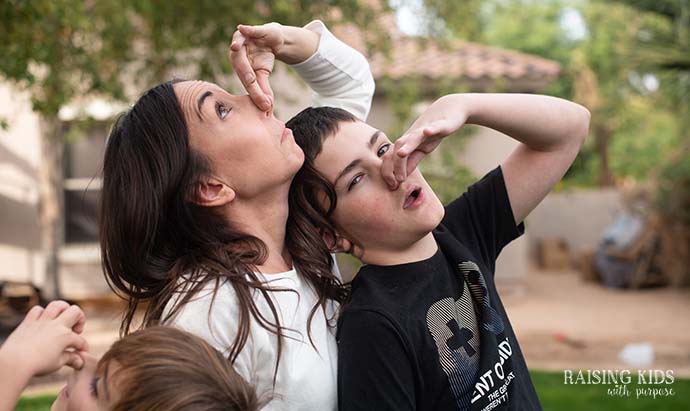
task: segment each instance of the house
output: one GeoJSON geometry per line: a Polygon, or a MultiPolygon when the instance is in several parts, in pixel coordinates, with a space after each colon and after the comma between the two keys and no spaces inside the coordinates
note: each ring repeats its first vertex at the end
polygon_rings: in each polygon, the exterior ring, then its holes
{"type": "MultiPolygon", "coordinates": [[[[9,128],[0,132],[0,281],[30,282],[40,287],[45,286],[45,259],[41,247],[39,210],[41,159],[41,137],[39,116],[32,112],[28,95],[0,80],[0,117],[8,120],[9,128]]],[[[62,245],[58,253],[59,267],[59,288],[64,298],[79,299],[110,293],[101,271],[95,215],[100,186],[100,170],[106,136],[112,117],[124,107],[93,99],[64,108],[60,113],[61,120],[68,122],[84,114],[96,120],[80,137],[65,143],[64,160],[62,245]]],[[[392,41],[389,55],[380,52],[369,55],[372,70],[377,81],[403,82],[412,77],[422,79],[423,86],[439,80],[454,81],[471,91],[488,91],[500,82],[502,90],[518,92],[540,92],[558,75],[560,68],[557,63],[533,56],[461,41],[452,41],[445,48],[432,40],[424,41],[400,34],[391,15],[381,18],[381,27],[388,32],[392,41]]],[[[480,176],[500,162],[516,144],[513,140],[487,129],[483,129],[470,138],[461,159],[476,176],[480,176]]],[[[309,104],[309,95],[304,84],[282,67],[278,67],[272,79],[278,116],[286,120],[309,104]]],[[[525,239],[520,239],[506,248],[498,263],[498,271],[506,273],[498,277],[518,280],[527,273],[527,244],[525,239]]],[[[397,121],[388,95],[380,88],[375,96],[369,120],[371,124],[383,130],[389,130],[397,121]]],[[[344,25],[333,30],[338,37],[367,54],[368,33],[364,33],[353,26],[344,25]]],[[[424,100],[415,106],[416,111],[422,110],[435,96],[425,89],[424,100]]],[[[231,89],[240,92],[236,84],[231,89]]]]}

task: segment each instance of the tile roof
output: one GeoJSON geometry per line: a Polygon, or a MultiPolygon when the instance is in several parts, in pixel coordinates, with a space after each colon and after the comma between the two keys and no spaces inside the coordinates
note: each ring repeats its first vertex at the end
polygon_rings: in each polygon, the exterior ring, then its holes
{"type": "Polygon", "coordinates": [[[333,28],[334,34],[348,44],[368,56],[375,79],[386,77],[396,80],[410,76],[420,76],[432,79],[448,78],[474,80],[493,80],[502,79],[510,81],[523,81],[548,83],[559,75],[560,69],[559,63],[536,56],[509,50],[458,40],[454,40],[443,46],[436,40],[405,36],[398,31],[393,14],[387,14],[376,19],[377,30],[385,33],[390,39],[390,48],[386,56],[381,50],[370,54],[368,46],[382,40],[381,33],[377,33],[373,30],[364,32],[351,23],[338,25],[333,28]]]}

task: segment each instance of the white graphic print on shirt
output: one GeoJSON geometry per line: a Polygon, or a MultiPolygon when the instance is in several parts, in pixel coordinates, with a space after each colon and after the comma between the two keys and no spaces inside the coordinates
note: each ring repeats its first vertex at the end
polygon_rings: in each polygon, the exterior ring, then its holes
{"type": "MultiPolygon", "coordinates": [[[[440,300],[433,304],[427,312],[427,325],[430,333],[436,344],[441,366],[448,378],[449,384],[460,410],[466,409],[493,389],[497,381],[505,378],[502,368],[504,356],[512,354],[508,340],[504,341],[508,350],[501,350],[502,343],[499,347],[501,361],[493,367],[497,371],[488,370],[478,375],[480,363],[480,335],[478,324],[478,318],[482,319],[481,329],[497,335],[504,331],[504,324],[494,308],[490,306],[488,292],[483,276],[477,264],[471,261],[458,264],[464,291],[457,301],[449,297],[440,300]],[[472,299],[476,303],[482,315],[475,314],[472,299]]],[[[508,380],[503,388],[507,389],[508,380]]]]}

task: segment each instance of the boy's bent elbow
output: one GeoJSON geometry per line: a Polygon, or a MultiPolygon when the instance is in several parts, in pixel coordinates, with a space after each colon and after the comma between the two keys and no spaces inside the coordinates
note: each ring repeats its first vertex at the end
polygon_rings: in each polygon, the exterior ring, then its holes
{"type": "Polygon", "coordinates": [[[591,119],[591,114],[589,110],[585,107],[579,104],[574,103],[577,111],[576,118],[577,119],[575,129],[573,135],[577,142],[580,148],[583,145],[589,132],[590,121],[591,119]]]}

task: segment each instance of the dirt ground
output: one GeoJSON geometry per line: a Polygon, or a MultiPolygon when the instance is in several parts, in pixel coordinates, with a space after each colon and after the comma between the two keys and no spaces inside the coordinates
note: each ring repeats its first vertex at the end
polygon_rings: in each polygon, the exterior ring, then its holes
{"type": "MultiPolygon", "coordinates": [[[[498,283],[500,294],[530,369],[561,371],[565,369],[638,369],[618,359],[618,353],[629,343],[650,343],[654,351],[654,362],[644,369],[674,370],[674,376],[690,378],[690,289],[661,288],[640,290],[611,290],[598,284],[582,282],[575,271],[550,272],[533,270],[525,280],[517,284],[498,283]],[[556,338],[556,334],[566,335],[568,343],[556,338]]],[[[88,318],[85,334],[94,355],[101,355],[118,336],[120,305],[111,300],[81,302],[88,318]]],[[[63,385],[68,372],[64,370],[54,375],[34,379],[25,393],[29,395],[56,391],[63,385]]]]}
{"type": "Polygon", "coordinates": [[[654,361],[643,369],[673,369],[675,376],[690,378],[690,289],[659,288],[636,290],[617,290],[606,288],[599,284],[580,281],[576,271],[550,272],[530,272],[525,282],[517,285],[498,284],[503,302],[519,341],[529,368],[558,371],[566,369],[638,369],[619,360],[618,354],[626,344],[650,343],[653,349],[654,361]],[[559,333],[565,335],[571,344],[562,342],[554,336],[559,333]]]}

